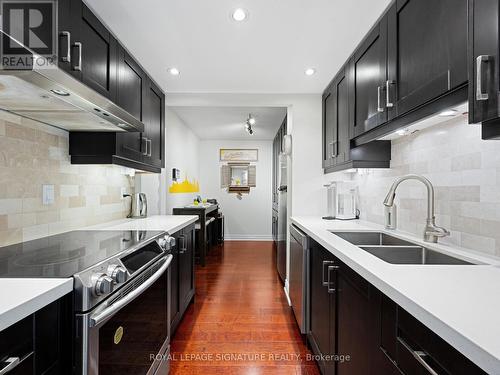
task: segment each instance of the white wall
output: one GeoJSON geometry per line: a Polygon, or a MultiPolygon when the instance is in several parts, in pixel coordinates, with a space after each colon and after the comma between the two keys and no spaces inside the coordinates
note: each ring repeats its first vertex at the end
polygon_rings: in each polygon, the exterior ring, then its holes
{"type": "Polygon", "coordinates": [[[197,193],[182,193],[173,194],[169,193],[168,189],[172,182],[171,176],[173,167],[180,170],[182,180],[186,175],[191,179],[195,178],[199,181],[199,151],[200,141],[190,128],[186,126],[180,118],[171,110],[167,106],[166,111],[166,126],[165,130],[166,142],[165,167],[160,174],[144,174],[136,175],[136,192],[146,192],[148,200],[148,209],[150,215],[159,214],[172,214],[173,207],[180,207],[190,203],[197,193]]]}
{"type": "MultiPolygon", "coordinates": [[[[321,131],[322,127],[321,106],[321,94],[169,94],[166,99],[168,105],[173,106],[265,106],[288,107],[288,133],[292,135],[293,149],[289,162],[288,185],[288,217],[302,215],[321,215],[324,211],[323,207],[326,203],[322,185],[325,180],[322,168],[322,142],[321,131]]],[[[289,253],[289,235],[287,252],[289,253]]],[[[289,271],[288,262],[287,263],[287,276],[289,271]]]]}
{"type": "Polygon", "coordinates": [[[321,162],[322,154],[321,125],[321,94],[169,94],[166,99],[169,106],[252,106],[288,107],[288,133],[293,135],[293,150],[291,158],[291,170],[289,174],[289,200],[289,207],[288,214],[293,215],[321,215],[324,202],[321,192],[324,178],[321,162]]]}
{"type": "Polygon", "coordinates": [[[220,204],[225,218],[225,240],[272,240],[271,225],[272,199],[272,141],[237,141],[215,140],[201,140],[200,145],[199,157],[200,173],[200,182],[203,198],[216,198],[220,204]],[[257,178],[256,188],[251,188],[250,194],[244,194],[240,201],[235,194],[228,194],[226,189],[220,189],[220,167],[223,163],[219,161],[219,148],[255,148],[259,150],[259,161],[251,164],[256,164],[257,178]]]}

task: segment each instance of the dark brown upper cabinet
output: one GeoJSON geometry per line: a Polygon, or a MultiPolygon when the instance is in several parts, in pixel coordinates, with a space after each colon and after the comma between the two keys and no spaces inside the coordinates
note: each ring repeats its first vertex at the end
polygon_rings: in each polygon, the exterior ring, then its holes
{"type": "Polygon", "coordinates": [[[356,147],[351,146],[351,140],[354,130],[351,120],[353,116],[351,103],[355,100],[353,93],[354,81],[352,74],[353,70],[348,68],[354,64],[346,64],[337,74],[323,94],[323,103],[322,107],[323,115],[323,167],[326,173],[352,168],[388,168],[391,157],[391,146],[389,141],[375,141],[356,147]]]}
{"type": "Polygon", "coordinates": [[[387,121],[387,112],[385,106],[384,96],[385,85],[387,78],[387,16],[384,16],[380,21],[371,31],[354,53],[350,67],[353,83],[352,97],[350,101],[352,120],[353,138],[381,125],[387,121]]]}
{"type": "Polygon", "coordinates": [[[72,45],[72,60],[71,67],[73,74],[84,83],[102,95],[113,101],[117,100],[116,99],[117,67],[117,41],[107,29],[82,1],[75,0],[71,0],[71,9],[76,37],[72,45]]]}
{"type": "Polygon", "coordinates": [[[100,133],[84,132],[70,132],[70,152],[72,164],[117,164],[140,170],[159,173],[165,162],[165,95],[128,51],[115,38],[110,32],[81,0],[59,1],[59,43],[60,49],[59,66],[94,90],[112,101],[144,124],[144,132],[104,132],[100,133]]]}
{"type": "Polygon", "coordinates": [[[323,168],[330,168],[334,166],[345,162],[349,160],[350,141],[349,130],[349,95],[350,87],[347,74],[347,67],[343,67],[333,80],[323,95],[323,135],[324,139],[323,158],[323,168]]]}
{"type": "Polygon", "coordinates": [[[482,123],[482,139],[500,139],[500,103],[499,46],[500,41],[499,26],[500,9],[498,1],[488,0],[469,0],[469,33],[468,37],[469,45],[468,51],[469,75],[469,123],[482,123]]]}
{"type": "Polygon", "coordinates": [[[388,113],[388,119],[392,120],[467,83],[467,0],[397,0],[389,10],[387,15],[388,23],[388,78],[385,84],[385,107],[388,113]]]}
{"type": "Polygon", "coordinates": [[[142,134],[145,139],[146,153],[145,158],[145,162],[150,165],[157,167],[164,167],[165,159],[164,154],[165,152],[163,138],[164,140],[165,106],[165,94],[156,86],[152,80],[148,79],[145,95],[146,95],[145,108],[145,132],[142,134]]]}
{"type": "Polygon", "coordinates": [[[79,27],[74,23],[76,10],[74,9],[80,7],[76,0],[68,0],[66,1],[58,1],[57,4],[58,12],[57,23],[58,39],[58,66],[65,71],[73,76],[77,76],[79,72],[73,69],[74,57],[74,45],[73,43],[79,39],[79,27]]]}
{"type": "Polygon", "coordinates": [[[474,123],[478,123],[499,117],[498,95],[499,89],[498,61],[499,33],[498,25],[499,21],[499,5],[498,1],[492,0],[469,0],[469,54],[468,58],[469,62],[469,122],[474,123]]]}
{"type": "MultiPolygon", "coordinates": [[[[139,120],[144,123],[146,106],[147,75],[139,65],[121,45],[118,52],[118,56],[117,104],[139,120]]],[[[118,139],[118,148],[117,152],[119,156],[130,159],[142,162],[147,153],[147,145],[144,138],[141,133],[122,133],[117,135],[118,139]]]]}

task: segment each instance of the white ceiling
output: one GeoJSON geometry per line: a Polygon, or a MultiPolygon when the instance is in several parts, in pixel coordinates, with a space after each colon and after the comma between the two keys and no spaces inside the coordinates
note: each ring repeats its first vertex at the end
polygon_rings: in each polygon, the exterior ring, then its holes
{"type": "Polygon", "coordinates": [[[326,86],[391,0],[175,0],[85,0],[90,5],[167,93],[321,93],[326,86]],[[241,6],[249,12],[248,20],[238,24],[230,18],[231,10],[241,6]],[[166,68],[174,66],[182,72],[178,77],[169,76],[166,68]],[[317,68],[317,73],[311,77],[305,76],[304,71],[308,67],[317,68]]]}
{"type": "Polygon", "coordinates": [[[272,107],[168,107],[178,115],[185,124],[191,128],[200,139],[247,140],[272,140],[280,126],[286,114],[286,108],[272,107]],[[256,120],[256,124],[252,127],[254,131],[254,135],[249,135],[246,131],[244,125],[250,112],[256,120]]]}

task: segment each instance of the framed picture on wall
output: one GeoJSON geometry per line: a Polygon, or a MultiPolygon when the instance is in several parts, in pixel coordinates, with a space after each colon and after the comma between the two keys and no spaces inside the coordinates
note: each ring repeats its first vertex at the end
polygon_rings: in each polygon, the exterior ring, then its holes
{"type": "Polygon", "coordinates": [[[220,161],[227,162],[258,162],[258,149],[220,149],[220,161]]]}

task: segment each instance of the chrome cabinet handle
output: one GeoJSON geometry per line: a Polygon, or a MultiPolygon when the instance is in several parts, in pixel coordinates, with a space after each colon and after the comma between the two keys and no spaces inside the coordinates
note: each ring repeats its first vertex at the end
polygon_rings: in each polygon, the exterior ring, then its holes
{"type": "Polygon", "coordinates": [[[479,55],[476,59],[476,100],[479,101],[484,101],[489,99],[489,94],[483,92],[482,84],[482,80],[483,74],[482,67],[483,63],[489,62],[490,60],[490,56],[488,55],[479,55]]]}
{"type": "Polygon", "coordinates": [[[381,92],[382,88],[383,87],[379,86],[377,88],[377,111],[381,113],[382,112],[384,112],[384,109],[381,104],[381,92]]]}
{"type": "Polygon", "coordinates": [[[395,105],[394,104],[391,100],[390,90],[390,86],[396,83],[394,80],[387,80],[386,83],[386,106],[387,108],[391,108],[395,105]]]}
{"type": "Polygon", "coordinates": [[[173,258],[174,257],[170,254],[160,260],[163,264],[153,275],[142,284],[123,298],[112,304],[107,306],[104,310],[94,313],[90,318],[89,324],[90,328],[94,327],[98,325],[107,319],[112,316],[129,303],[145,291],[160,278],[170,265],[173,258]]]}
{"type": "Polygon", "coordinates": [[[338,152],[338,143],[336,140],[335,142],[331,142],[329,143],[330,153],[330,157],[333,158],[337,156],[338,152]]]}
{"type": "Polygon", "coordinates": [[[148,139],[146,137],[142,137],[143,146],[145,146],[141,148],[143,149],[142,155],[147,156],[147,143],[148,139]]]}
{"type": "Polygon", "coordinates": [[[325,286],[329,286],[328,282],[329,281],[325,280],[325,267],[326,265],[330,265],[336,263],[333,261],[323,261],[322,264],[322,285],[325,286]]]}
{"type": "Polygon", "coordinates": [[[425,370],[431,375],[439,375],[439,373],[432,368],[424,359],[428,355],[426,352],[413,350],[410,346],[405,340],[400,337],[396,338],[406,350],[410,352],[410,353],[425,370]]]}
{"type": "Polygon", "coordinates": [[[21,363],[21,361],[20,357],[11,357],[4,361],[8,364],[6,366],[1,369],[0,370],[0,375],[3,375],[7,374],[15,368],[21,363]]]}
{"type": "Polygon", "coordinates": [[[181,246],[179,248],[179,254],[183,254],[187,251],[186,244],[186,239],[184,235],[183,235],[179,237],[181,244],[181,246]]]}
{"type": "Polygon", "coordinates": [[[83,46],[81,42],[75,42],[74,45],[75,46],[78,48],[78,63],[73,69],[76,71],[82,71],[82,52],[83,46]]]}
{"type": "Polygon", "coordinates": [[[328,293],[333,293],[336,291],[335,287],[333,288],[331,288],[331,271],[335,271],[340,268],[339,267],[340,266],[333,266],[328,266],[327,281],[327,287],[328,293]]]}
{"type": "Polygon", "coordinates": [[[64,56],[60,59],[64,62],[66,62],[70,63],[71,61],[71,33],[68,31],[61,31],[60,34],[60,36],[64,36],[66,37],[67,47],[67,51],[66,56],[64,56]]]}
{"type": "Polygon", "coordinates": [[[147,151],[147,156],[150,157],[152,156],[152,141],[151,139],[147,139],[146,143],[147,147],[146,146],[147,150],[149,149],[148,153],[147,151]]]}

